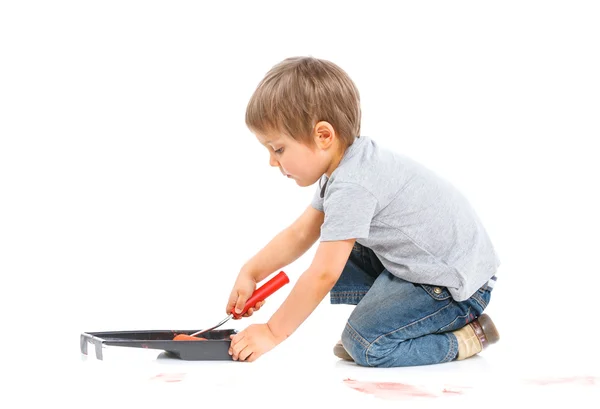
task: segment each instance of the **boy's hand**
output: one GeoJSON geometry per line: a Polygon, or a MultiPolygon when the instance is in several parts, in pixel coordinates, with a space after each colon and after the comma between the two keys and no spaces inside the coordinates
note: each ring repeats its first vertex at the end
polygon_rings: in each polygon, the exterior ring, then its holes
{"type": "Polygon", "coordinates": [[[250,326],[241,332],[230,336],[232,340],[229,351],[229,353],[235,361],[236,360],[252,362],[278,345],[284,339],[279,339],[274,336],[267,324],[255,324],[250,326]]]}
{"type": "MultiPolygon", "coordinates": [[[[235,283],[228,301],[226,309],[226,314],[230,314],[235,309],[237,314],[243,310],[246,302],[252,295],[256,288],[256,281],[248,274],[241,271],[235,283]]],[[[242,317],[251,317],[253,313],[258,310],[264,305],[265,301],[259,301],[253,308],[249,308],[247,312],[242,317]]]]}

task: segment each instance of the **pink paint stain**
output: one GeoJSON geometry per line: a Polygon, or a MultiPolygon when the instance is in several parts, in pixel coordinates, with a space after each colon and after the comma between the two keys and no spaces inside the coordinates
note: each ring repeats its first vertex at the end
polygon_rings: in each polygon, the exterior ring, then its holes
{"type": "Polygon", "coordinates": [[[169,383],[179,382],[183,380],[184,379],[186,374],[184,373],[161,373],[149,379],[152,381],[159,381],[169,383]]]}
{"type": "Polygon", "coordinates": [[[399,399],[422,398],[433,398],[462,395],[468,387],[450,386],[445,387],[441,390],[434,390],[419,386],[407,384],[391,382],[368,382],[347,379],[343,381],[348,387],[361,392],[373,395],[378,398],[385,399],[399,399]]]}
{"type": "Polygon", "coordinates": [[[540,386],[554,385],[569,384],[574,384],[586,386],[591,386],[600,385],[600,378],[591,376],[572,376],[574,377],[552,378],[547,378],[531,380],[528,383],[540,386]]]}

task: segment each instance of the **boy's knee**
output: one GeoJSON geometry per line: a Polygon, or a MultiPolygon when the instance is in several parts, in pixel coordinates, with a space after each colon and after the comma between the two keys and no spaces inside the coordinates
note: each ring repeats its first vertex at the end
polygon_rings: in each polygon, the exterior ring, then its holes
{"type": "Polygon", "coordinates": [[[385,337],[378,338],[377,342],[372,343],[366,340],[361,334],[361,328],[357,327],[357,324],[352,324],[347,322],[341,337],[343,346],[357,364],[361,366],[372,367],[387,367],[391,365],[390,356],[399,345],[399,341],[385,337]]]}
{"type": "Polygon", "coordinates": [[[385,345],[374,345],[365,339],[360,332],[360,328],[356,328],[349,321],[346,325],[342,334],[342,344],[346,350],[358,365],[370,367],[385,366],[385,359],[388,354],[385,350],[385,345]]]}

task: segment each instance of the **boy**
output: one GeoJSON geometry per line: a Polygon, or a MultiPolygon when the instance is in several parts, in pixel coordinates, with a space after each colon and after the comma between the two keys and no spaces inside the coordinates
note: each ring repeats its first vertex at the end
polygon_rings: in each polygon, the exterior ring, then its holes
{"type": "MultiPolygon", "coordinates": [[[[320,238],[320,242],[310,267],[300,277],[285,301],[266,324],[252,325],[232,337],[230,352],[234,360],[254,361],[291,335],[331,291],[331,303],[356,305],[346,324],[341,340],[334,348],[335,355],[363,366],[390,367],[433,364],[468,358],[499,339],[495,326],[483,311],[488,305],[499,261],[483,226],[465,198],[448,183],[414,161],[379,147],[372,139],[360,135],[361,114],[359,94],[353,82],[341,68],[329,61],[299,57],[287,59],[272,68],[258,86],[247,107],[246,124],[269,152],[271,165],[303,187],[318,183],[312,203],[294,223],[280,233],[241,268],[225,311],[241,310],[259,282],[304,254],[320,238]]],[[[260,302],[247,316],[260,308],[260,302]]]]}

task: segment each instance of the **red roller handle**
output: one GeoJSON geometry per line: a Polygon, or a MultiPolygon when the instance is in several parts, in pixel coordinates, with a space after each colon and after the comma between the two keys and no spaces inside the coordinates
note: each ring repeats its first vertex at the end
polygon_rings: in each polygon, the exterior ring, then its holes
{"type": "Polygon", "coordinates": [[[247,300],[243,309],[240,314],[236,314],[234,309],[230,313],[237,319],[241,318],[245,314],[249,308],[253,308],[258,302],[263,301],[290,281],[288,277],[284,271],[280,271],[277,275],[260,287],[254,291],[251,297],[247,300]]]}

